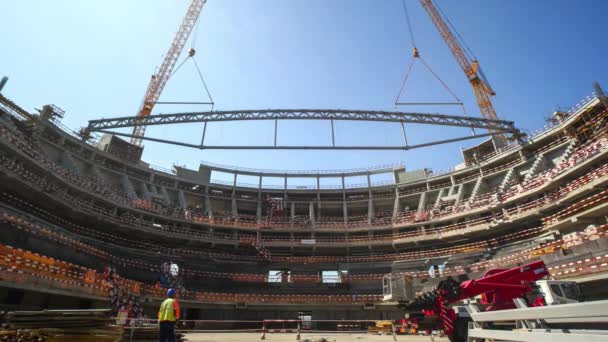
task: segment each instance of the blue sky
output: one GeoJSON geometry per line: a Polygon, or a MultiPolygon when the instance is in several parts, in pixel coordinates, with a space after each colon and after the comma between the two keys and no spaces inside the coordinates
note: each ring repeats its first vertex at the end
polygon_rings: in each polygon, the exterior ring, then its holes
{"type": "MultiPolygon", "coordinates": [[[[187,47],[196,46],[198,60],[218,110],[273,108],[327,108],[393,110],[392,104],[411,56],[411,45],[400,0],[209,0],[202,13],[195,38],[187,47]]],[[[68,111],[62,123],[77,130],[93,118],[136,115],[151,73],[159,65],[188,4],[189,0],[58,0],[0,1],[3,32],[0,36],[0,74],[11,77],[3,93],[30,110],[51,102],[68,111]]],[[[607,54],[605,16],[608,9],[607,1],[526,1],[436,0],[477,56],[498,96],[493,100],[500,118],[514,120],[520,128],[533,130],[545,124],[544,118],[558,108],[567,108],[592,92],[592,82],[596,80],[608,87],[608,71],[601,62],[607,54]]],[[[410,170],[426,167],[441,169],[460,163],[459,149],[473,143],[465,142],[406,152],[332,151],[203,151],[146,142],[144,160],[169,168],[173,163],[195,167],[201,160],[230,165],[271,169],[343,169],[401,162],[410,170]]],[[[465,103],[468,114],[479,116],[473,93],[460,68],[417,1],[407,0],[417,44],[424,58],[465,103]]],[[[212,144],[271,144],[273,123],[210,124],[206,142],[212,144]]],[[[396,144],[401,141],[400,128],[394,124],[336,123],[337,144],[396,144]]],[[[279,142],[286,144],[322,144],[330,142],[328,122],[280,122],[279,142]]],[[[161,99],[167,101],[206,101],[192,63],[187,63],[170,81],[161,99]]],[[[452,99],[420,65],[416,66],[401,99],[408,101],[440,101],[452,99]]],[[[203,124],[149,128],[148,135],[199,143],[203,124]]],[[[429,141],[430,137],[444,138],[467,131],[410,126],[407,131],[410,143],[429,141]]],[[[155,113],[203,110],[207,107],[157,106],[155,113]]],[[[449,114],[462,114],[458,108],[409,108],[449,114]]]]}

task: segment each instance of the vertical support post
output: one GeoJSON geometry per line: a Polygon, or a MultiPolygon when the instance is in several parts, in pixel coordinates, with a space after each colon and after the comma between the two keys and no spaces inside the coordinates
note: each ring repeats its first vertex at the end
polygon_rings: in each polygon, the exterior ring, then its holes
{"type": "Polygon", "coordinates": [[[274,132],[274,145],[276,148],[277,144],[277,140],[278,124],[278,120],[275,119],[274,132]]]}
{"type": "Polygon", "coordinates": [[[203,132],[200,146],[203,147],[204,147],[204,142],[206,134],[207,126],[207,121],[205,121],[204,124],[203,132]]]}
{"type": "Polygon", "coordinates": [[[332,146],[335,147],[335,132],[334,125],[334,121],[332,118],[331,122],[331,126],[332,140],[332,146]]]}
{"type": "Polygon", "coordinates": [[[405,147],[408,147],[408,143],[406,133],[404,122],[402,120],[401,125],[402,131],[404,142],[405,147]]]}

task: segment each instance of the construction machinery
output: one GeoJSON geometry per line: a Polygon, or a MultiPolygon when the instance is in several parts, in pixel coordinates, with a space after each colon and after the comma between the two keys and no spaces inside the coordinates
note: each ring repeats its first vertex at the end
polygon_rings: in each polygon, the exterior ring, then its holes
{"type": "MultiPolygon", "coordinates": [[[[418,324],[420,330],[434,330],[441,329],[453,341],[465,341],[467,337],[467,329],[470,318],[466,309],[461,306],[449,306],[458,302],[478,296],[482,296],[480,303],[484,306],[486,311],[502,310],[515,308],[514,299],[523,298],[532,305],[546,305],[536,299],[528,297],[538,291],[552,291],[551,285],[557,284],[557,282],[549,283],[545,282],[543,286],[537,286],[536,282],[549,275],[548,271],[543,261],[538,261],[510,269],[493,269],[486,272],[482,278],[458,282],[451,278],[440,281],[436,289],[422,294],[410,301],[402,301],[398,304],[411,315],[418,315],[418,324]]],[[[559,297],[559,293],[552,294],[559,297]]],[[[551,303],[560,302],[551,300],[551,303]]]]}
{"type": "Polygon", "coordinates": [[[435,290],[423,293],[411,300],[399,302],[399,306],[405,309],[406,313],[403,318],[395,322],[395,332],[400,333],[416,333],[423,331],[441,330],[454,342],[493,339],[515,341],[566,340],[577,337],[603,341],[608,340],[608,301],[583,302],[583,295],[577,282],[545,279],[549,273],[543,261],[538,261],[506,270],[502,269],[493,269],[485,272],[480,279],[458,282],[450,278],[440,281],[435,290]]]}

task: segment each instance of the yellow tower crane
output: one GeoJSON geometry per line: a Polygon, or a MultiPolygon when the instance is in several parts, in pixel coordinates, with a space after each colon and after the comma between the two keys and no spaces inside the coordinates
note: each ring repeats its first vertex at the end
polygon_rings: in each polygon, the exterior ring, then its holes
{"type": "MultiPolygon", "coordinates": [[[[420,2],[430,18],[466,75],[473,89],[482,116],[487,119],[497,120],[498,117],[491,101],[490,96],[494,96],[495,93],[483,76],[480,70],[479,63],[476,59],[472,59],[465,53],[463,48],[448,26],[432,0],[420,0],[420,2]]],[[[503,134],[496,136],[498,139],[497,143],[505,145],[506,140],[503,134]]]]}

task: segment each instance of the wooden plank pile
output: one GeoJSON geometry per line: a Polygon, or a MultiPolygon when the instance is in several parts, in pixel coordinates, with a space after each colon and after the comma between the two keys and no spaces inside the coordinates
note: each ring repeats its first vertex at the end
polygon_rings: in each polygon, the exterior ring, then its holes
{"type": "Polygon", "coordinates": [[[116,342],[121,341],[123,331],[122,327],[113,326],[114,319],[110,318],[110,310],[56,310],[0,312],[0,341],[5,342],[21,341],[26,342],[57,342],[61,341],[70,342],[74,341],[91,342],[95,341],[104,342],[116,342]]]}
{"type": "MultiPolygon", "coordinates": [[[[158,325],[154,324],[141,327],[134,327],[132,331],[130,327],[125,327],[123,335],[123,341],[136,342],[154,342],[158,341],[158,337],[159,331],[158,325]]],[[[176,342],[182,342],[187,341],[184,336],[184,335],[180,333],[176,333],[176,342]]]]}

